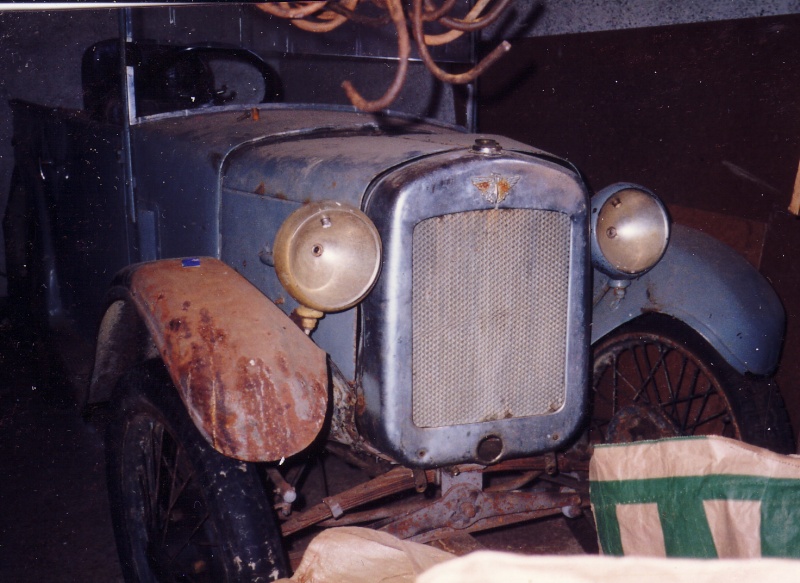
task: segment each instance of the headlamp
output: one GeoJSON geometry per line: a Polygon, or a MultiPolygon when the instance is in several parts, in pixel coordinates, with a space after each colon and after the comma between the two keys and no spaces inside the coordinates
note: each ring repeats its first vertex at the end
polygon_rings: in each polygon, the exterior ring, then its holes
{"type": "Polygon", "coordinates": [[[328,200],[307,204],[292,213],[281,226],[276,236],[273,247],[275,269],[278,277],[287,292],[302,305],[323,312],[332,312],[344,310],[360,302],[372,288],[379,273],[381,257],[381,241],[377,230],[372,221],[361,211],[353,206],[328,200]]]}
{"type": "Polygon", "coordinates": [[[661,258],[666,250],[670,235],[670,221],[665,206],[655,194],[645,188],[631,184],[614,184],[598,192],[592,199],[592,259],[596,268],[615,279],[628,279],[638,277],[653,267],[661,258]]]}

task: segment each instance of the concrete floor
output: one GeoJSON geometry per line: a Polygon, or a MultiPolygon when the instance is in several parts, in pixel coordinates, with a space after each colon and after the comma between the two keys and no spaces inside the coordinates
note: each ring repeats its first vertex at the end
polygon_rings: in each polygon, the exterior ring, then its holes
{"type": "MultiPolygon", "coordinates": [[[[3,446],[0,462],[0,581],[16,582],[87,583],[119,583],[122,579],[111,528],[106,490],[103,445],[104,424],[102,414],[87,420],[81,417],[67,390],[39,380],[41,373],[35,364],[35,344],[14,337],[7,319],[0,316],[0,442],[3,446]]],[[[593,533],[581,518],[568,524],[566,519],[558,517],[530,525],[519,526],[481,535],[481,543],[492,548],[521,552],[547,554],[579,554],[594,544],[593,533]]]]}

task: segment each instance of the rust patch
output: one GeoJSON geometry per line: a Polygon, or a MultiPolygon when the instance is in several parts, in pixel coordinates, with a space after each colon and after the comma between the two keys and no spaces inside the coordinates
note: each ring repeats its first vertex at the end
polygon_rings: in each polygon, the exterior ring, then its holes
{"type": "Polygon", "coordinates": [[[480,193],[482,197],[490,203],[496,205],[504,201],[507,196],[521,178],[518,176],[504,176],[493,172],[488,176],[472,177],[472,183],[480,193]]]}
{"type": "Polygon", "coordinates": [[[204,307],[200,312],[200,316],[201,324],[199,328],[199,332],[202,339],[211,345],[213,345],[224,342],[227,333],[222,329],[215,326],[214,321],[209,311],[204,307]]]}
{"type": "Polygon", "coordinates": [[[182,318],[172,318],[168,324],[168,330],[174,335],[180,335],[182,338],[187,339],[193,335],[182,318]]]}
{"type": "Polygon", "coordinates": [[[202,258],[200,266],[189,270],[181,268],[181,260],[165,260],[137,266],[131,277],[131,294],[178,388],[192,418],[203,436],[221,453],[247,461],[275,461],[299,452],[313,441],[324,424],[328,399],[326,355],[301,331],[290,325],[287,316],[232,268],[215,259],[202,258]]]}
{"type": "Polygon", "coordinates": [[[266,194],[266,187],[264,182],[262,180],[255,189],[254,192],[256,194],[262,196],[266,194]]]}
{"type": "Polygon", "coordinates": [[[497,185],[498,197],[501,201],[505,199],[507,195],[516,183],[515,176],[510,179],[503,178],[499,179],[497,185]]]}
{"type": "Polygon", "coordinates": [[[358,416],[362,416],[366,410],[366,405],[365,400],[363,394],[359,392],[356,399],[356,412],[358,416]]]}
{"type": "Polygon", "coordinates": [[[276,353],[276,358],[279,369],[282,374],[286,375],[290,374],[289,365],[285,354],[281,352],[276,353]]]}
{"type": "Polygon", "coordinates": [[[355,409],[357,400],[355,388],[343,378],[341,374],[335,366],[331,364],[331,391],[333,410],[330,428],[330,439],[345,444],[353,445],[362,443],[356,427],[355,409]]]}

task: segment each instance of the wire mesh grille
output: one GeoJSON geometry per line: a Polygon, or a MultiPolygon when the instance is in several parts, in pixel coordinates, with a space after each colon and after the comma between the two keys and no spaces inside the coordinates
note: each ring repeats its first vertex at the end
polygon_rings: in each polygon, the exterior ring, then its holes
{"type": "Polygon", "coordinates": [[[438,427],[545,414],[558,410],[564,403],[570,245],[570,217],[560,212],[520,209],[497,209],[459,213],[428,219],[416,225],[413,236],[413,422],[420,427],[438,427]]]}

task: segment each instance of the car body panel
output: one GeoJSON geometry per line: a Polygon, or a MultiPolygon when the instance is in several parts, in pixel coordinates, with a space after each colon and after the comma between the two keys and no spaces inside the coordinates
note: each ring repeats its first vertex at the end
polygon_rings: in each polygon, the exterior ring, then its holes
{"type": "Polygon", "coordinates": [[[766,280],[745,259],[716,239],[688,227],[675,224],[669,246],[663,259],[649,272],[630,283],[621,299],[615,296],[613,288],[607,289],[608,277],[598,272],[594,273],[594,291],[595,303],[592,313],[592,339],[593,343],[620,326],[644,313],[657,312],[670,315],[686,323],[710,343],[737,372],[766,375],[773,372],[779,360],[785,325],[785,313],[778,296],[766,280]]]}
{"type": "Polygon", "coordinates": [[[325,422],[328,405],[328,380],[325,354],[270,301],[230,267],[215,258],[171,259],[133,265],[120,274],[116,284],[129,290],[129,301],[136,307],[192,418],[200,431],[213,447],[225,455],[248,461],[276,461],[305,449],[315,440],[325,422]]]}

